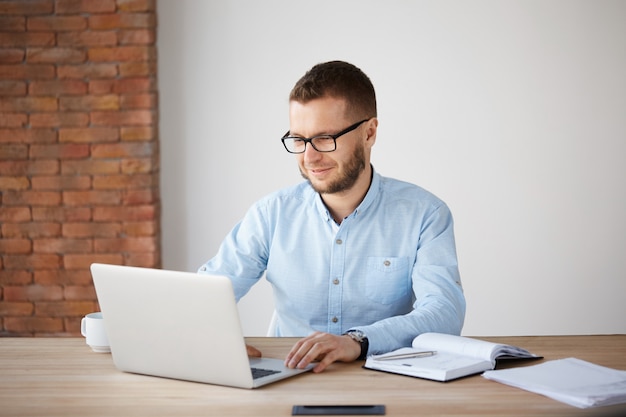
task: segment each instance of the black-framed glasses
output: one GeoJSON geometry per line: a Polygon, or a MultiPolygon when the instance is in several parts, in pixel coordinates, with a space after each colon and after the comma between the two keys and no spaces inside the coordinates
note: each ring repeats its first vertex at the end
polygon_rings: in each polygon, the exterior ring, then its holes
{"type": "Polygon", "coordinates": [[[306,148],[306,144],[310,143],[315,150],[319,152],[331,152],[336,150],[336,139],[354,130],[364,123],[370,120],[372,118],[368,118],[360,121],[333,135],[325,134],[327,135],[321,135],[310,138],[305,138],[297,136],[290,136],[288,131],[281,139],[284,146],[287,151],[294,154],[304,153],[306,148]]]}

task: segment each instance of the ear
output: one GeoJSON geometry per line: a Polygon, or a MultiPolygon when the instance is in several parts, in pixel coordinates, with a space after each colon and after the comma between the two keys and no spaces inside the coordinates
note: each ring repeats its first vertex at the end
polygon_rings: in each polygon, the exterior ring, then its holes
{"type": "Polygon", "coordinates": [[[378,119],[375,117],[366,122],[366,127],[365,131],[367,136],[366,135],[365,142],[366,146],[370,148],[373,146],[376,140],[377,129],[378,125],[378,119]]]}

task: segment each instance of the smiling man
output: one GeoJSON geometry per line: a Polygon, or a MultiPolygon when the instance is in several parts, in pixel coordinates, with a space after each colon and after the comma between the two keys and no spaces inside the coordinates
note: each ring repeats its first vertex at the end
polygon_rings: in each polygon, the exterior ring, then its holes
{"type": "MultiPolygon", "coordinates": [[[[460,334],[465,314],[465,302],[458,269],[451,212],[443,201],[418,186],[382,176],[369,163],[378,128],[375,91],[370,79],[357,67],[340,60],[315,65],[294,86],[289,99],[290,129],[281,139],[285,149],[294,155],[305,182],[273,193],[255,203],[224,240],[217,254],[199,269],[199,273],[227,275],[231,280],[238,300],[265,274],[273,289],[276,312],[275,336],[302,336],[284,360],[289,367],[304,367],[314,361],[320,361],[313,370],[318,373],[335,361],[347,362],[410,345],[413,338],[424,332],[460,334]]],[[[251,347],[250,355],[261,354],[251,347]]]]}

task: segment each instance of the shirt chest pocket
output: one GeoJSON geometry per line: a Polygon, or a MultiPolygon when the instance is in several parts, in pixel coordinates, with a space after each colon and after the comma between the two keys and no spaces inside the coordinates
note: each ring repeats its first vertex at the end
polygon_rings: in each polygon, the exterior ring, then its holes
{"type": "Polygon", "coordinates": [[[408,258],[402,257],[369,257],[367,260],[367,267],[365,275],[365,285],[366,297],[375,302],[383,304],[390,304],[407,295],[410,290],[409,263],[408,258]]]}

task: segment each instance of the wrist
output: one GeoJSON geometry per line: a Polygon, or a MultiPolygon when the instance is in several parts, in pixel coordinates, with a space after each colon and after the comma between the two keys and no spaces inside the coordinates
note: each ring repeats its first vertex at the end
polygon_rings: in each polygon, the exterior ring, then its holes
{"type": "Polygon", "coordinates": [[[358,358],[356,359],[361,360],[366,359],[369,346],[369,341],[366,335],[362,331],[358,330],[349,330],[344,334],[359,344],[360,348],[360,352],[358,358]]]}

